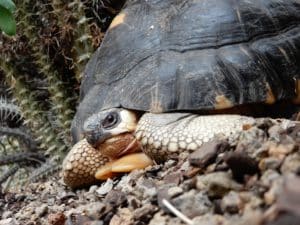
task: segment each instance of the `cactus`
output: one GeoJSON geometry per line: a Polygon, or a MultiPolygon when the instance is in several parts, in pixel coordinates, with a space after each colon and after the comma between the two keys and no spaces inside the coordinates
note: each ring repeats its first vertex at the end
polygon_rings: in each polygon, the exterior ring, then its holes
{"type": "Polygon", "coordinates": [[[43,0],[39,1],[27,0],[15,0],[16,8],[17,33],[13,38],[0,34],[0,52],[1,56],[0,65],[0,172],[5,173],[0,179],[0,184],[10,177],[23,173],[25,168],[30,168],[31,176],[27,180],[35,180],[52,173],[60,168],[61,163],[67,151],[71,146],[70,126],[78,101],[80,83],[85,65],[95,48],[99,46],[109,23],[113,17],[117,13],[124,1],[84,1],[74,0],[70,1],[60,0],[43,0]],[[33,165],[26,163],[33,160],[40,161],[33,165]],[[4,158],[4,154],[9,155],[4,158]]]}

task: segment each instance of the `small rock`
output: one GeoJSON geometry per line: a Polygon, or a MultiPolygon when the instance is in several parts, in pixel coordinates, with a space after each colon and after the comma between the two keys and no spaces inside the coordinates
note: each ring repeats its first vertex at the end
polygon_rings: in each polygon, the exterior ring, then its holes
{"type": "Polygon", "coordinates": [[[13,213],[12,211],[4,211],[2,215],[2,219],[4,219],[12,217],[13,213]]]}
{"type": "Polygon", "coordinates": [[[215,160],[218,154],[227,150],[228,148],[229,150],[229,145],[228,143],[224,141],[214,140],[215,141],[208,142],[202,145],[199,149],[195,151],[191,154],[190,155],[188,159],[191,165],[196,167],[203,168],[204,168],[215,160]]]}
{"type": "Polygon", "coordinates": [[[145,199],[151,200],[152,199],[157,195],[157,190],[156,185],[153,180],[149,179],[147,179],[142,177],[140,178],[139,178],[136,184],[136,190],[140,192],[142,197],[145,199]]]}
{"type": "Polygon", "coordinates": [[[9,218],[1,220],[0,221],[0,225],[19,225],[19,223],[13,218],[9,218]]]}
{"type": "Polygon", "coordinates": [[[163,181],[165,182],[163,183],[171,184],[171,183],[176,185],[180,185],[179,184],[183,179],[182,173],[178,172],[173,172],[175,173],[168,174],[164,177],[163,181]]]}
{"type": "Polygon", "coordinates": [[[208,198],[203,192],[198,192],[197,194],[196,190],[191,190],[188,192],[183,194],[178,197],[174,198],[171,202],[174,206],[177,209],[185,215],[190,218],[194,218],[194,217],[202,215],[211,211],[212,211],[212,204],[210,200],[208,198]]]}
{"type": "MultiPolygon", "coordinates": [[[[123,176],[122,177],[118,184],[115,188],[117,190],[119,190],[125,193],[126,194],[132,193],[135,190],[136,180],[132,179],[131,175],[130,177],[129,175],[133,174],[131,173],[128,175],[124,174],[126,175],[123,176]]],[[[132,172],[138,171],[140,170],[136,170],[132,172]]]]}
{"type": "Polygon", "coordinates": [[[110,221],[109,225],[132,225],[133,223],[133,215],[131,211],[127,208],[120,208],[117,212],[112,218],[110,221]]]}
{"type": "Polygon", "coordinates": [[[273,170],[266,170],[262,175],[260,179],[260,184],[268,188],[271,186],[274,181],[281,178],[281,176],[277,171],[273,170]]]}
{"type": "Polygon", "coordinates": [[[89,217],[93,219],[98,219],[102,216],[106,209],[106,205],[104,203],[100,202],[91,202],[84,206],[81,207],[85,207],[83,209],[84,214],[89,217]]]}
{"type": "Polygon", "coordinates": [[[257,161],[249,156],[244,152],[236,152],[238,151],[226,154],[225,159],[226,164],[228,165],[232,172],[234,179],[240,182],[244,182],[244,176],[247,175],[252,175],[258,172],[259,170],[257,161]]]}
{"type": "Polygon", "coordinates": [[[92,221],[90,218],[84,215],[78,214],[73,214],[69,216],[68,217],[65,223],[65,224],[76,225],[90,225],[92,221]]]}
{"type": "MultiPolygon", "coordinates": [[[[244,153],[251,157],[251,158],[255,158],[255,155],[256,157],[258,153],[257,152],[262,150],[263,144],[267,137],[264,131],[256,127],[254,127],[247,130],[245,131],[240,134],[239,141],[236,147],[236,152],[244,153]]],[[[263,151],[259,154],[264,154],[264,151],[263,151]]]]}
{"type": "Polygon", "coordinates": [[[198,216],[192,219],[193,223],[193,224],[198,225],[223,225],[228,224],[226,220],[227,219],[220,215],[216,215],[206,214],[202,216],[198,216]]]}
{"type": "Polygon", "coordinates": [[[253,154],[254,155],[250,155],[257,160],[260,160],[269,156],[268,153],[269,147],[270,145],[268,141],[264,143],[258,148],[257,148],[253,154]]]}
{"type": "Polygon", "coordinates": [[[288,212],[282,212],[284,213],[276,214],[273,218],[268,221],[266,221],[262,224],[265,225],[299,225],[300,217],[299,215],[288,212]]]}
{"type": "Polygon", "coordinates": [[[300,184],[300,179],[299,177],[292,174],[291,174],[285,177],[284,178],[282,187],[282,191],[278,197],[277,203],[277,207],[278,211],[284,211],[293,213],[297,215],[298,216],[300,216],[300,188],[299,190],[300,184]]]}
{"type": "Polygon", "coordinates": [[[221,203],[221,208],[223,212],[227,212],[232,214],[237,213],[242,210],[243,204],[243,203],[238,193],[234,192],[235,191],[230,191],[229,193],[222,198],[221,203]]]}
{"type": "MultiPolygon", "coordinates": [[[[290,140],[290,143],[284,144],[275,144],[275,143],[270,145],[269,150],[269,155],[275,157],[279,159],[282,159],[290,153],[295,149],[295,142],[292,140],[290,140]]],[[[289,139],[291,139],[290,136],[289,139]]]]}
{"type": "Polygon", "coordinates": [[[261,211],[256,209],[257,210],[254,210],[249,208],[245,210],[242,216],[241,217],[237,217],[233,222],[229,224],[240,225],[262,225],[262,222],[263,216],[261,211]]]}
{"type": "Polygon", "coordinates": [[[259,162],[259,166],[260,170],[264,171],[268,169],[270,169],[275,170],[279,168],[282,162],[282,160],[275,157],[266,157],[268,158],[264,158],[259,162]]]}
{"type": "Polygon", "coordinates": [[[104,222],[102,221],[93,221],[89,224],[83,224],[86,225],[104,225],[104,222]]]}
{"type": "Polygon", "coordinates": [[[157,191],[157,200],[159,207],[163,209],[164,210],[168,211],[167,208],[165,208],[164,204],[162,202],[163,199],[165,199],[169,201],[170,201],[170,196],[168,194],[168,190],[172,187],[174,187],[174,184],[164,184],[160,186],[159,187],[157,191]]]}
{"type": "Polygon", "coordinates": [[[127,197],[128,207],[133,210],[137,209],[137,208],[141,207],[141,201],[139,199],[132,195],[128,195],[127,197]]]}
{"type": "MultiPolygon", "coordinates": [[[[90,194],[91,193],[94,193],[98,188],[98,186],[96,185],[92,185],[89,189],[90,194]]],[[[107,181],[111,180],[112,179],[108,179],[107,181]]]]}
{"type": "Polygon", "coordinates": [[[240,198],[244,205],[244,212],[249,211],[253,212],[251,211],[255,210],[260,209],[263,204],[264,204],[263,200],[259,197],[250,192],[240,192],[239,194],[240,198]]]}
{"type": "Polygon", "coordinates": [[[280,134],[284,132],[284,129],[278,124],[279,125],[275,125],[271,127],[268,129],[268,133],[270,138],[276,141],[280,141],[280,134]]]}
{"type": "Polygon", "coordinates": [[[110,191],[112,190],[113,186],[113,180],[109,179],[106,182],[101,185],[101,187],[95,190],[97,194],[101,196],[105,195],[110,191]]]}
{"type": "Polygon", "coordinates": [[[196,177],[194,177],[189,179],[188,179],[184,181],[181,185],[182,189],[186,192],[190,190],[191,189],[195,189],[196,187],[196,181],[197,181],[196,177]]]}
{"type": "Polygon", "coordinates": [[[66,205],[64,204],[56,205],[58,204],[54,205],[51,207],[51,211],[56,212],[61,212],[65,211],[66,207],[66,205]]]}
{"type": "Polygon", "coordinates": [[[49,225],[64,225],[66,220],[66,218],[64,214],[62,213],[51,213],[53,214],[49,214],[48,217],[48,221],[49,225]]]}
{"type": "Polygon", "coordinates": [[[176,187],[172,187],[168,189],[167,193],[171,198],[179,195],[183,193],[183,192],[182,188],[175,186],[176,187]]]}
{"type": "Polygon", "coordinates": [[[146,204],[140,208],[136,209],[133,214],[134,214],[134,220],[137,221],[145,223],[143,224],[148,224],[148,223],[153,217],[154,213],[158,211],[158,208],[150,204],[146,204]]]}
{"type": "Polygon", "coordinates": [[[299,152],[296,152],[296,153],[289,155],[285,158],[281,167],[280,170],[282,174],[293,173],[299,173],[300,169],[300,156],[299,152]]]}
{"type": "Polygon", "coordinates": [[[170,159],[168,160],[164,163],[164,168],[167,169],[168,169],[176,165],[177,164],[177,160],[170,159]]]}
{"type": "Polygon", "coordinates": [[[300,126],[298,121],[297,123],[296,123],[291,126],[287,128],[287,132],[290,137],[296,142],[298,147],[299,147],[300,139],[300,126]]]}
{"type": "Polygon", "coordinates": [[[184,172],[183,175],[184,178],[187,179],[191,178],[197,175],[201,170],[200,168],[192,167],[191,165],[190,169],[184,172]]]}
{"type": "Polygon", "coordinates": [[[114,207],[114,208],[119,206],[126,202],[126,197],[124,193],[120,191],[112,190],[106,195],[106,196],[104,200],[105,205],[106,204],[108,204],[113,207],[114,207]]]}
{"type": "Polygon", "coordinates": [[[48,209],[48,206],[46,204],[42,204],[42,205],[36,208],[35,211],[35,215],[36,213],[38,217],[42,217],[43,216],[47,213],[48,209]]]}
{"type": "Polygon", "coordinates": [[[204,175],[201,175],[197,176],[197,181],[196,185],[197,189],[201,190],[205,190],[207,191],[209,196],[212,197],[221,197],[223,196],[231,190],[233,190],[238,191],[242,189],[242,185],[241,185],[237,183],[233,180],[232,179],[229,173],[223,172],[217,172],[208,174],[204,175]]]}
{"type": "Polygon", "coordinates": [[[153,217],[149,223],[149,225],[167,225],[167,222],[168,220],[166,216],[164,216],[162,211],[160,211],[156,213],[153,217]]]}
{"type": "Polygon", "coordinates": [[[275,180],[272,184],[271,187],[268,191],[264,193],[264,200],[267,205],[272,205],[276,200],[282,191],[282,179],[277,179],[279,180],[275,180]]]}

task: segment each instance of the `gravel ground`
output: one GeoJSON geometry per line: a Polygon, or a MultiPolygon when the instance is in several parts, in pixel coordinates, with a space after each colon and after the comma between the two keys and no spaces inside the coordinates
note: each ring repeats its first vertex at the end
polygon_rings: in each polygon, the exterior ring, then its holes
{"type": "Polygon", "coordinates": [[[73,225],[100,225],[104,224],[117,225],[140,225],[144,224],[157,225],[179,225],[184,224],[207,225],[268,225],[272,224],[289,225],[299,224],[300,218],[300,153],[299,149],[300,141],[300,124],[286,120],[282,121],[266,119],[260,119],[254,127],[244,127],[244,131],[237,137],[233,137],[228,140],[216,139],[204,145],[186,159],[170,160],[162,165],[156,165],[146,169],[132,172],[101,184],[92,186],[88,189],[72,190],[64,185],[58,174],[45,182],[31,183],[17,192],[0,193],[0,225],[30,224],[73,225]]]}

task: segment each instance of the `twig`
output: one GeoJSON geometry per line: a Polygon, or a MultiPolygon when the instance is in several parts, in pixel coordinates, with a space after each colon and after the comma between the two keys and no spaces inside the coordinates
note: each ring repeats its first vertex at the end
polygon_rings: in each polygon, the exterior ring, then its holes
{"type": "Polygon", "coordinates": [[[194,225],[193,221],[183,214],[173,206],[170,202],[165,199],[163,199],[162,202],[171,212],[183,221],[189,225],[194,225]]]}

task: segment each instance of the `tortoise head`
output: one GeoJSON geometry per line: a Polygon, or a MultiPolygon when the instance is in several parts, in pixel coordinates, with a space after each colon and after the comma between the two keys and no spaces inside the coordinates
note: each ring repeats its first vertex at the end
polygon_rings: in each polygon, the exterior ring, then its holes
{"type": "Polygon", "coordinates": [[[113,108],[108,110],[102,111],[91,116],[85,121],[83,128],[83,134],[87,141],[93,148],[97,149],[104,155],[111,158],[115,158],[120,156],[127,151],[130,146],[131,142],[134,142],[134,132],[136,128],[138,120],[137,114],[134,112],[129,110],[118,108],[113,108]]]}
{"type": "Polygon", "coordinates": [[[136,140],[134,134],[137,124],[138,118],[135,112],[124,109],[117,108],[113,108],[91,115],[85,122],[83,128],[83,137],[72,148],[64,160],[63,165],[63,177],[65,182],[68,186],[75,187],[85,186],[94,183],[97,179],[102,180],[107,178],[113,176],[113,172],[128,172],[123,168],[119,169],[125,165],[127,167],[136,159],[128,158],[119,162],[123,155],[134,152],[140,149],[139,144],[136,140]]]}

